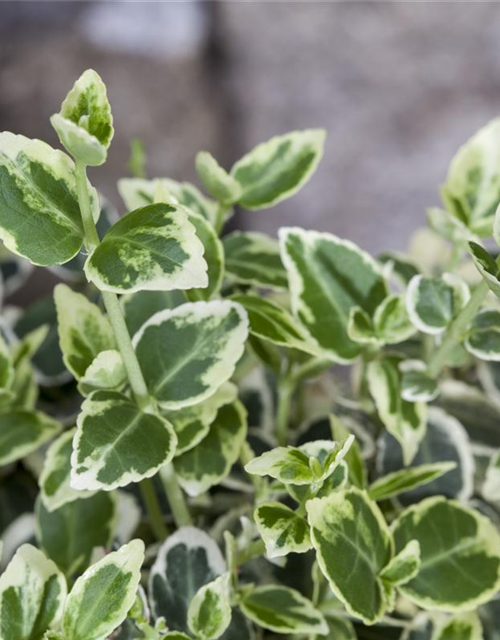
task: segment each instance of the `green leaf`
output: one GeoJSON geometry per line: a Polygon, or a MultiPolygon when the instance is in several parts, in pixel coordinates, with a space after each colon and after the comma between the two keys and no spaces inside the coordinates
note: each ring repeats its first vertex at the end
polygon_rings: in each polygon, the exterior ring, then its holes
{"type": "Polygon", "coordinates": [[[197,173],[208,192],[220,202],[231,205],[237,201],[242,193],[242,189],[239,183],[220,166],[215,158],[209,152],[203,151],[197,154],[195,164],[197,173]]]}
{"type": "Polygon", "coordinates": [[[76,432],[76,428],[65,432],[56,439],[51,445],[47,451],[42,471],[39,478],[40,495],[46,509],[51,512],[71,501],[90,496],[89,492],[76,491],[70,487],[71,458],[73,438],[76,432]]]}
{"type": "Polygon", "coordinates": [[[264,208],[278,203],[296,193],[309,179],[315,171],[323,154],[323,146],[326,135],[324,131],[319,129],[296,131],[280,136],[274,137],[267,142],[260,144],[238,161],[232,168],[231,174],[241,186],[242,193],[238,201],[242,207],[252,210],[264,208]]]}
{"type": "Polygon", "coordinates": [[[426,500],[406,510],[394,524],[393,531],[397,551],[403,549],[410,540],[418,540],[421,550],[421,568],[416,577],[400,588],[405,596],[422,608],[452,612],[472,609],[488,601],[500,586],[500,535],[492,522],[477,512],[439,496],[426,500]]]}
{"type": "Polygon", "coordinates": [[[459,243],[477,238],[464,223],[458,218],[454,217],[454,214],[446,210],[441,209],[437,207],[431,207],[426,210],[428,224],[436,233],[452,243],[459,243]]]}
{"type": "Polygon", "coordinates": [[[265,543],[267,556],[271,558],[288,555],[288,553],[303,553],[311,549],[311,544],[308,525],[305,519],[298,515],[290,508],[277,502],[266,502],[257,506],[253,516],[258,530],[265,543]]]}
{"type": "Polygon", "coordinates": [[[469,248],[474,263],[480,274],[487,284],[489,288],[496,296],[500,298],[500,270],[494,258],[480,245],[474,242],[469,242],[469,248]]]}
{"type": "Polygon", "coordinates": [[[398,367],[400,360],[397,356],[387,356],[382,359],[371,361],[367,369],[367,377],[369,389],[374,401],[380,418],[386,428],[398,441],[402,447],[405,464],[409,464],[416,455],[420,442],[425,435],[426,429],[426,405],[419,402],[408,402],[401,397],[401,374],[398,367]]]}
{"type": "MultiPolygon", "coordinates": [[[[79,253],[83,240],[83,230],[77,196],[73,162],[64,154],[37,140],[31,140],[23,136],[2,132],[0,136],[0,179],[2,186],[0,201],[0,238],[11,252],[26,258],[35,265],[46,266],[65,263],[79,253]]],[[[96,219],[100,213],[97,192],[89,185],[92,208],[96,219]]]]}
{"type": "Polygon", "coordinates": [[[188,620],[188,609],[191,602],[200,588],[209,583],[226,571],[225,563],[219,548],[212,538],[202,531],[193,527],[181,527],[177,532],[169,537],[160,548],[157,558],[151,570],[149,581],[149,598],[154,618],[157,619],[162,616],[168,621],[169,629],[189,633],[188,620]]]}
{"type": "Polygon", "coordinates": [[[78,160],[89,166],[97,166],[105,163],[107,152],[114,134],[111,110],[106,91],[106,87],[98,74],[93,69],[88,69],[78,79],[62,104],[60,112],[51,117],[51,123],[56,131],[63,146],[78,160]]]}
{"type": "Polygon", "coordinates": [[[374,502],[370,501],[365,493],[354,488],[333,493],[325,498],[311,500],[305,503],[311,528],[311,539],[317,554],[317,560],[323,573],[328,580],[333,592],[344,604],[348,612],[368,624],[372,624],[382,617],[386,608],[386,599],[384,587],[379,576],[380,572],[392,560],[393,548],[392,539],[382,514],[374,502]]]}
{"type": "Polygon", "coordinates": [[[36,507],[37,529],[37,537],[41,546],[47,554],[68,577],[81,572],[88,567],[94,548],[99,547],[108,548],[114,535],[116,522],[116,502],[112,493],[100,492],[90,497],[74,500],[51,512],[46,509],[42,500],[38,500],[36,507]]]}
{"type": "Polygon", "coordinates": [[[387,288],[379,267],[373,259],[352,243],[342,240],[331,234],[307,231],[297,228],[282,228],[280,232],[282,258],[288,273],[292,307],[293,311],[310,335],[324,351],[324,356],[341,363],[346,363],[355,359],[361,351],[361,346],[349,339],[347,332],[348,319],[351,308],[359,307],[371,316],[387,294],[387,288]]]}
{"type": "Polygon", "coordinates": [[[339,617],[326,616],[326,620],[329,630],[326,640],[359,640],[352,624],[347,618],[339,617]]]}
{"type": "Polygon", "coordinates": [[[500,119],[494,119],[470,138],[458,151],[451,162],[445,184],[443,185],[441,194],[446,209],[468,227],[471,231],[480,235],[491,235],[494,214],[500,198],[500,119]]]}
{"type": "Polygon", "coordinates": [[[0,578],[0,637],[4,640],[40,640],[48,629],[54,627],[59,623],[67,591],[65,579],[52,561],[46,558],[42,552],[27,543],[20,547],[0,578]]]}
{"type": "Polygon", "coordinates": [[[420,547],[418,541],[412,540],[396,555],[392,559],[380,573],[381,579],[388,584],[397,586],[405,584],[416,576],[420,568],[420,547]]]}
{"type": "Polygon", "coordinates": [[[436,463],[423,464],[393,472],[374,481],[370,486],[368,490],[368,495],[372,500],[381,501],[398,495],[434,481],[458,466],[455,462],[438,462],[436,463]]]}
{"type": "Polygon", "coordinates": [[[207,436],[193,448],[176,458],[174,462],[175,471],[182,488],[191,496],[197,496],[205,492],[211,487],[217,484],[228,475],[232,467],[237,460],[246,437],[247,430],[246,411],[241,403],[237,401],[220,408],[207,436]]]}
{"type": "Polygon", "coordinates": [[[240,608],[247,617],[261,627],[282,634],[310,634],[327,635],[328,627],[323,616],[309,600],[293,589],[274,585],[267,586],[259,586],[249,590],[243,594],[240,603],[240,608]]]}
{"type": "Polygon", "coordinates": [[[78,385],[78,389],[82,395],[86,396],[97,390],[119,390],[127,383],[127,374],[123,360],[119,351],[112,349],[101,351],[95,358],[86,370],[78,385]]]}
{"type": "Polygon", "coordinates": [[[482,492],[486,500],[493,502],[497,501],[500,494],[500,450],[492,456],[492,457],[488,466],[482,492]]]}
{"type": "MultiPolygon", "coordinates": [[[[361,489],[365,488],[367,472],[365,464],[361,453],[361,449],[357,441],[354,439],[344,458],[348,466],[349,478],[353,485],[361,489]]],[[[343,422],[337,415],[330,414],[329,418],[332,435],[335,441],[339,442],[346,441],[352,435],[343,422]]]]}
{"type": "Polygon", "coordinates": [[[159,311],[166,309],[172,309],[179,306],[185,302],[185,294],[181,291],[142,291],[131,294],[127,294],[121,297],[121,303],[128,329],[131,335],[135,334],[150,317],[159,311]]]}
{"type": "Polygon", "coordinates": [[[248,327],[247,315],[241,305],[228,301],[210,301],[185,304],[172,310],[165,310],[154,315],[145,323],[134,337],[133,341],[140,364],[150,392],[164,409],[177,409],[198,403],[212,395],[233,374],[235,366],[243,353],[248,327]]]}
{"type": "Polygon", "coordinates": [[[311,342],[309,338],[289,313],[284,308],[268,299],[250,295],[235,295],[232,300],[242,305],[247,312],[250,324],[250,334],[279,346],[297,349],[311,355],[320,356],[321,352],[316,345],[311,342]]]}
{"type": "Polygon", "coordinates": [[[373,323],[369,315],[359,307],[354,307],[350,309],[347,327],[347,335],[351,341],[364,345],[371,345],[378,347],[382,345],[383,341],[379,340],[373,323]]]}
{"type": "Polygon", "coordinates": [[[260,476],[269,476],[285,484],[293,484],[298,486],[311,484],[314,481],[315,477],[309,463],[310,457],[302,450],[290,446],[288,447],[278,447],[266,452],[255,458],[245,465],[245,469],[248,473],[260,476]]]}
{"type": "Polygon", "coordinates": [[[388,279],[395,280],[398,285],[406,288],[406,287],[414,276],[419,274],[419,270],[415,264],[406,256],[397,252],[387,251],[377,256],[377,261],[384,266],[384,271],[387,275],[388,279]]]}
{"type": "Polygon", "coordinates": [[[476,357],[483,360],[494,361],[500,361],[500,311],[493,309],[483,309],[475,316],[464,344],[467,350],[476,357]]]}
{"type": "Polygon", "coordinates": [[[400,363],[399,368],[401,375],[401,396],[405,401],[412,402],[431,402],[438,396],[439,392],[437,381],[427,373],[427,366],[423,361],[415,360],[405,360],[400,363]]]}
{"type": "Polygon", "coordinates": [[[468,287],[457,275],[445,273],[440,277],[427,277],[420,275],[415,276],[408,285],[407,296],[407,306],[410,319],[417,329],[427,334],[440,334],[448,327],[452,320],[468,302],[470,295],[468,287]]]}
{"type": "Polygon", "coordinates": [[[469,612],[455,616],[451,619],[444,619],[437,623],[431,640],[484,640],[481,622],[477,614],[473,612],[469,612]]]}
{"type": "Polygon", "coordinates": [[[189,605],[188,614],[188,625],[192,633],[201,640],[214,640],[220,637],[228,627],[231,621],[230,590],[230,574],[226,573],[211,582],[201,587],[197,592],[189,605]]]}
{"type": "Polygon", "coordinates": [[[237,399],[238,390],[234,384],[228,382],[222,385],[212,396],[200,403],[177,411],[162,411],[162,415],[171,423],[177,436],[178,442],[175,455],[178,456],[193,448],[207,436],[220,408],[225,405],[232,403],[237,399]]]}
{"type": "Polygon", "coordinates": [[[235,231],[223,237],[223,243],[225,255],[225,264],[227,275],[233,280],[240,283],[275,289],[286,289],[288,285],[287,275],[281,259],[279,245],[275,239],[265,234],[257,232],[249,232],[235,231]]]}
{"type": "Polygon", "coordinates": [[[168,421],[158,416],[141,411],[137,405],[126,396],[118,392],[110,391],[98,391],[91,394],[82,405],[82,410],[77,419],[77,432],[74,439],[72,460],[71,485],[76,490],[92,490],[103,489],[108,491],[154,475],[160,467],[170,462],[175,452],[177,440],[174,430],[168,421]]]}
{"type": "Polygon", "coordinates": [[[373,322],[376,333],[385,344],[397,344],[408,339],[415,333],[415,329],[411,321],[407,310],[404,296],[393,294],[384,299],[375,311],[373,322]]]}
{"type": "Polygon", "coordinates": [[[14,369],[12,359],[7,345],[3,337],[0,334],[0,388],[4,389],[8,388],[11,384],[13,380],[14,376],[14,369]]]}
{"type": "Polygon", "coordinates": [[[42,412],[20,409],[11,409],[0,413],[0,465],[6,465],[22,458],[33,452],[46,442],[55,436],[62,429],[60,424],[42,412]]]}
{"type": "Polygon", "coordinates": [[[64,284],[58,284],[54,290],[54,298],[57,311],[59,339],[65,365],[71,372],[77,380],[83,377],[88,368],[100,352],[112,349],[116,346],[114,335],[108,320],[96,305],[92,303],[83,295],[73,291],[64,284]]]}
{"type": "Polygon", "coordinates": [[[62,629],[65,640],[103,640],[122,623],[135,600],[137,588],[141,577],[140,569],[144,559],[144,543],[140,540],[133,540],[116,552],[110,553],[84,573],[75,583],[66,601],[63,614],[62,629]]]}
{"type": "Polygon", "coordinates": [[[134,210],[114,224],[84,264],[87,278],[102,290],[118,293],[128,293],[141,290],[189,289],[208,286],[207,265],[203,257],[204,249],[189,219],[187,211],[181,206],[162,203],[158,203],[134,210]]]}
{"type": "Polygon", "coordinates": [[[224,275],[224,252],[223,245],[211,223],[205,217],[188,210],[189,221],[194,227],[197,235],[204,247],[204,258],[208,266],[208,286],[202,289],[197,289],[189,293],[196,295],[201,299],[208,300],[216,296],[221,288],[224,275]]]}

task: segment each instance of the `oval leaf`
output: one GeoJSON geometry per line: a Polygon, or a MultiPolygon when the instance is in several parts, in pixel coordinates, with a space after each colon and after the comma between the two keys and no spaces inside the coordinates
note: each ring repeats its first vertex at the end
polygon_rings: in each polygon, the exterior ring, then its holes
{"type": "Polygon", "coordinates": [[[287,555],[289,553],[303,553],[311,549],[311,544],[308,524],[305,519],[299,516],[290,508],[277,502],[267,502],[259,505],[255,510],[254,517],[257,528],[265,543],[267,555],[271,558],[287,555]]]}

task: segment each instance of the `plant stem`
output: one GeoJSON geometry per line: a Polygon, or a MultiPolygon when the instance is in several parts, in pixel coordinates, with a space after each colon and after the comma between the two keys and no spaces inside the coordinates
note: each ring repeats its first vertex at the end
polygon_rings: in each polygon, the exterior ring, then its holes
{"type": "Polygon", "coordinates": [[[215,216],[214,225],[215,230],[218,235],[220,235],[224,227],[226,220],[226,216],[230,208],[231,207],[227,205],[219,202],[216,212],[215,216]]]}
{"type": "MultiPolygon", "coordinates": [[[[156,405],[148,392],[147,386],[129,334],[117,295],[111,292],[101,291],[102,299],[120,351],[123,359],[131,389],[135,399],[141,410],[153,413],[157,413],[156,405]]],[[[100,241],[92,214],[86,171],[86,166],[77,160],[75,173],[78,197],[85,237],[85,242],[88,252],[92,251],[99,245],[100,241]]],[[[177,525],[181,526],[190,522],[189,512],[181,490],[179,486],[171,462],[164,469],[169,478],[169,482],[164,482],[164,487],[177,525]],[[179,521],[176,514],[179,514],[179,521]]],[[[154,491],[149,485],[151,479],[143,479],[140,484],[142,492],[153,528],[157,526],[156,521],[160,510],[154,491]]]]}
{"type": "Polygon", "coordinates": [[[473,319],[489,291],[488,284],[483,280],[476,288],[467,304],[452,322],[440,346],[430,359],[428,365],[428,372],[431,377],[436,377],[440,372],[443,367],[452,348],[462,340],[469,324],[473,319]]]}
{"type": "Polygon", "coordinates": [[[192,519],[181,488],[178,482],[172,463],[170,463],[162,468],[160,473],[174,519],[178,527],[184,526],[188,526],[192,524],[192,519]]]}
{"type": "Polygon", "coordinates": [[[278,388],[278,403],[276,421],[276,432],[279,445],[284,446],[288,445],[288,430],[290,418],[291,403],[294,387],[290,379],[285,376],[280,380],[278,388]]]}
{"type": "Polygon", "coordinates": [[[156,538],[161,541],[167,537],[169,532],[163,520],[163,516],[155,490],[153,481],[149,478],[144,478],[140,483],[140,489],[149,517],[151,528],[156,538]]]}

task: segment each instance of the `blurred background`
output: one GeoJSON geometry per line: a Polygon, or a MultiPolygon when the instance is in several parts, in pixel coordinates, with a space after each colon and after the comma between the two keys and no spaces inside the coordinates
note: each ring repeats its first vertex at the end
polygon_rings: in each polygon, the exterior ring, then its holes
{"type": "Polygon", "coordinates": [[[452,154],[465,139],[500,111],[500,7],[497,3],[271,2],[0,2],[0,130],[10,130],[58,144],[48,119],[84,68],[94,67],[106,81],[115,119],[116,134],[107,165],[91,172],[91,180],[117,205],[116,179],[126,173],[130,138],[141,138],[146,145],[149,177],[163,176],[196,181],[193,165],[196,151],[209,149],[226,168],[258,142],[295,128],[324,127],[328,130],[325,158],[315,176],[299,195],[268,211],[236,213],[232,226],[275,233],[279,225],[292,224],[326,230],[351,239],[374,254],[384,249],[405,250],[411,231],[425,222],[425,207],[438,203],[438,189],[452,154]]]}

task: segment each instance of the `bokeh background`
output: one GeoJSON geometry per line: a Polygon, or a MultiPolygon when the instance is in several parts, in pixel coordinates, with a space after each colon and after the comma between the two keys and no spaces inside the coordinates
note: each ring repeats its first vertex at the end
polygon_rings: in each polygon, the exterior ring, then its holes
{"type": "Polygon", "coordinates": [[[115,183],[126,172],[130,138],[142,138],[147,148],[149,175],[196,180],[193,167],[195,152],[207,148],[227,167],[254,144],[294,128],[325,127],[328,131],[325,157],[315,177],[297,197],[264,212],[238,212],[231,225],[274,233],[279,226],[292,224],[332,231],[375,253],[385,249],[405,250],[411,231],[425,222],[425,207],[438,203],[438,189],[454,151],[470,134],[500,112],[500,5],[496,3],[422,2],[322,2],[37,2],[0,2],[0,130],[10,130],[58,144],[48,120],[78,75],[87,67],[94,67],[106,81],[115,117],[116,135],[106,167],[91,171],[91,180],[113,201],[119,204],[115,183]]]}

